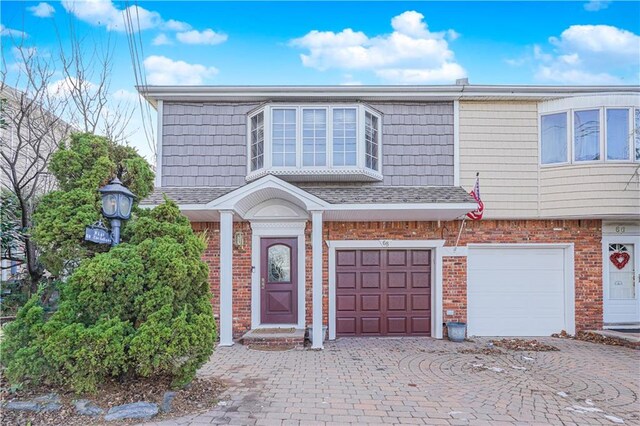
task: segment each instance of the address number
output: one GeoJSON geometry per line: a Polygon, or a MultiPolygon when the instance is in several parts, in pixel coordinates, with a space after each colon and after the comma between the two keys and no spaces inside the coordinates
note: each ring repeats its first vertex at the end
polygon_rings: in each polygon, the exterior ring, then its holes
{"type": "Polygon", "coordinates": [[[626,231],[626,227],[624,226],[616,226],[615,230],[617,234],[624,234],[626,231]]]}
{"type": "Polygon", "coordinates": [[[380,242],[383,247],[389,247],[390,245],[390,241],[388,240],[381,240],[380,242]]]}

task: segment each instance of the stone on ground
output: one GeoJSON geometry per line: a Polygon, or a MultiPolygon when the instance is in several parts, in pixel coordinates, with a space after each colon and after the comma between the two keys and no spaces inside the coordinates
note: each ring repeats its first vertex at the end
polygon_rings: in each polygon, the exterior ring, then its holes
{"type": "Polygon", "coordinates": [[[130,419],[149,419],[158,413],[159,409],[157,404],[145,402],[137,402],[135,403],[125,404],[120,406],[112,407],[104,418],[104,420],[108,421],[130,419]]]}

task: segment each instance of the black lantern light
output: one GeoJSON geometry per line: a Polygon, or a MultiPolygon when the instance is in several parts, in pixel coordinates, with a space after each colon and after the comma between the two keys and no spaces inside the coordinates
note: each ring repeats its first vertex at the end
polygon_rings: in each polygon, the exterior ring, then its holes
{"type": "Polygon", "coordinates": [[[105,217],[111,219],[112,237],[112,245],[119,244],[121,220],[129,220],[135,195],[126,187],[122,183],[116,176],[106,185],[99,190],[102,197],[102,212],[105,217]]]}

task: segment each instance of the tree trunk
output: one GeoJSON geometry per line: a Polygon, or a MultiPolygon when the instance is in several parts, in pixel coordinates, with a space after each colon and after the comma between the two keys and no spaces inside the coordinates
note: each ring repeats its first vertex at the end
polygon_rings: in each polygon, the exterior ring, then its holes
{"type": "Polygon", "coordinates": [[[30,206],[24,201],[20,190],[16,193],[21,209],[21,225],[23,230],[24,242],[24,251],[27,271],[29,275],[29,286],[30,294],[35,294],[38,289],[39,282],[43,274],[43,269],[38,259],[35,245],[31,239],[30,235],[31,223],[31,216],[32,212],[30,206]]]}

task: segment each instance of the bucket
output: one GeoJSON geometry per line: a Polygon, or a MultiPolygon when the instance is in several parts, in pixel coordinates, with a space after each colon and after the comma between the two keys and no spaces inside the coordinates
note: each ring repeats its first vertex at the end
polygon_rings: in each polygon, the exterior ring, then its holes
{"type": "MultiPolygon", "coordinates": [[[[313,344],[313,327],[309,327],[307,328],[309,341],[313,344]]],[[[323,342],[326,341],[327,335],[327,331],[328,327],[327,326],[323,326],[322,329],[322,340],[323,342]]]]}
{"type": "Polygon", "coordinates": [[[447,325],[448,337],[450,341],[457,342],[464,342],[466,335],[466,323],[458,322],[448,322],[447,325]]]}

